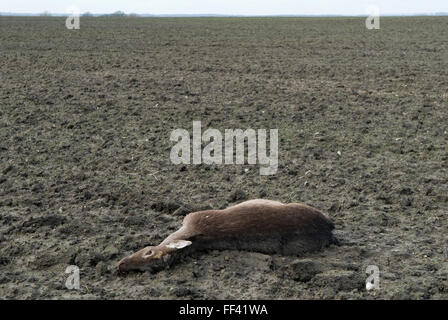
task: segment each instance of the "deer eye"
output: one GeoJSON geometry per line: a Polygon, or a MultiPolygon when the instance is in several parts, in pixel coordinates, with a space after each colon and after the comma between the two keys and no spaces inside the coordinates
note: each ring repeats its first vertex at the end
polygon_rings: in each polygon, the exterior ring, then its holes
{"type": "Polygon", "coordinates": [[[152,250],[148,250],[145,254],[145,256],[149,256],[153,254],[153,251],[152,250]]]}

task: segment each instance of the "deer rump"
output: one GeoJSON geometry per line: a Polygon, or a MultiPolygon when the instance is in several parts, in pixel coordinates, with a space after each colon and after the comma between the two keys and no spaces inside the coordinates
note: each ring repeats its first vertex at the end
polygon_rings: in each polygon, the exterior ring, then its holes
{"type": "Polygon", "coordinates": [[[212,249],[223,250],[236,250],[253,251],[270,254],[275,253],[286,255],[300,255],[307,252],[316,251],[336,242],[332,234],[334,227],[333,223],[322,213],[316,209],[302,204],[293,203],[284,205],[251,205],[249,212],[245,206],[229,208],[218,211],[202,211],[193,213],[185,217],[183,226],[192,231],[183,239],[192,241],[191,249],[202,250],[212,249]]]}

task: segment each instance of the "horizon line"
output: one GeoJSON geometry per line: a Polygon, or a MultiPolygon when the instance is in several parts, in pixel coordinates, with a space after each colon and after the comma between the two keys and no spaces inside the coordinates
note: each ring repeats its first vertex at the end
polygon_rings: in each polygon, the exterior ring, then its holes
{"type": "MultiPolygon", "coordinates": [[[[186,13],[162,14],[140,13],[126,13],[122,11],[117,11],[110,13],[94,13],[86,11],[80,14],[80,16],[87,15],[91,17],[111,16],[119,14],[123,16],[150,17],[366,17],[370,14],[295,14],[230,14],[208,13],[200,13],[196,14],[186,13]]],[[[0,12],[0,16],[48,16],[61,17],[70,15],[70,13],[53,13],[49,11],[44,11],[42,12],[21,13],[13,12],[0,12]]],[[[448,12],[429,12],[425,13],[421,13],[383,13],[379,16],[398,17],[432,16],[448,16],[448,12]]]]}

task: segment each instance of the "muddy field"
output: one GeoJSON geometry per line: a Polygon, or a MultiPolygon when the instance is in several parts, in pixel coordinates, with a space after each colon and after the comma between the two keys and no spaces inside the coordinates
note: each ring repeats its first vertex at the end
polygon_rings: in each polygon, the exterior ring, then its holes
{"type": "Polygon", "coordinates": [[[13,299],[230,299],[448,299],[448,145],[448,18],[382,18],[380,30],[366,30],[363,18],[265,18],[231,19],[81,18],[81,30],[66,30],[64,17],[0,18],[0,298],[13,299]],[[137,249],[157,243],[180,226],[184,215],[198,209],[221,208],[253,197],[310,204],[327,213],[334,220],[340,245],[301,258],[232,251],[213,251],[194,254],[171,268],[157,273],[131,273],[124,277],[117,276],[116,261],[137,249]],[[260,176],[258,165],[175,165],[170,162],[171,130],[182,127],[192,133],[192,120],[200,120],[204,129],[279,129],[279,167],[276,175],[260,176]],[[366,266],[375,264],[380,270],[380,290],[365,290],[366,266]],[[79,266],[81,290],[68,290],[65,286],[67,265],[79,266]]]}

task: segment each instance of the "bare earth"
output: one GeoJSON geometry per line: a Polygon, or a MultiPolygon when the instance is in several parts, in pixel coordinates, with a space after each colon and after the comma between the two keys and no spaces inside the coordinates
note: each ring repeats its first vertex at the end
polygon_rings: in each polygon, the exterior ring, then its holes
{"type": "Polygon", "coordinates": [[[448,170],[448,18],[381,18],[381,30],[366,30],[363,18],[265,18],[231,19],[81,18],[81,30],[66,30],[64,18],[0,18],[0,298],[44,299],[183,299],[252,298],[273,299],[448,299],[448,170]],[[214,251],[194,254],[172,268],[158,273],[131,273],[123,278],[117,275],[116,262],[124,256],[147,245],[156,244],[180,226],[185,213],[206,208],[220,208],[253,198],[305,203],[321,209],[334,220],[341,245],[302,258],[233,251],[214,251]],[[259,176],[259,165],[175,165],[170,162],[170,131],[181,127],[191,132],[193,120],[200,120],[204,129],[279,129],[279,169],[275,176],[259,176]],[[81,271],[81,291],[65,289],[67,265],[77,265],[81,271]],[[366,291],[367,265],[377,265],[380,270],[380,290],[366,291]]]}

